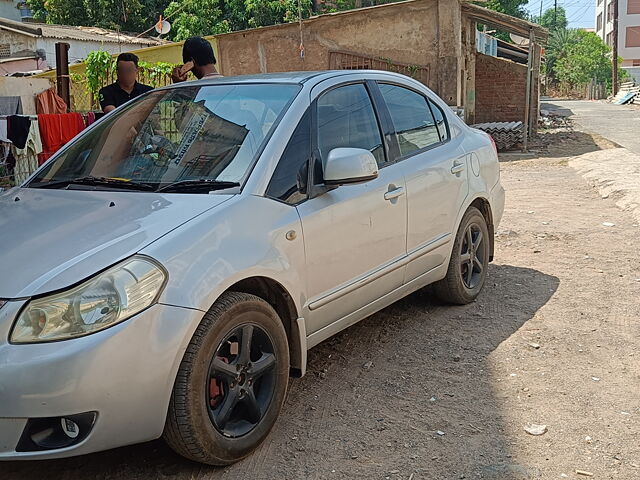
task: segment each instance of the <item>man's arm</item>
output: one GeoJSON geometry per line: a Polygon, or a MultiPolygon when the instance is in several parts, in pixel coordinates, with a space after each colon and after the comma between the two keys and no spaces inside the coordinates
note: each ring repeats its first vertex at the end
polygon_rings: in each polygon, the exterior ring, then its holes
{"type": "Polygon", "coordinates": [[[99,91],[99,95],[98,95],[101,107],[104,113],[108,113],[116,109],[115,101],[109,93],[109,91],[105,88],[103,88],[99,91]]]}

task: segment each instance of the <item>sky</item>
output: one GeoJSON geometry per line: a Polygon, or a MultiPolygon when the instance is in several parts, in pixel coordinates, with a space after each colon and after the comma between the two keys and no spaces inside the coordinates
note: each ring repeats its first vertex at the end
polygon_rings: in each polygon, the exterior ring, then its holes
{"type": "MultiPolygon", "coordinates": [[[[569,27],[574,28],[582,27],[587,28],[593,28],[595,23],[595,10],[596,0],[558,0],[558,6],[563,6],[567,12],[567,17],[569,21],[569,27]]],[[[532,14],[539,15],[541,2],[543,6],[543,11],[554,6],[554,0],[529,0],[526,7],[532,14]]]]}

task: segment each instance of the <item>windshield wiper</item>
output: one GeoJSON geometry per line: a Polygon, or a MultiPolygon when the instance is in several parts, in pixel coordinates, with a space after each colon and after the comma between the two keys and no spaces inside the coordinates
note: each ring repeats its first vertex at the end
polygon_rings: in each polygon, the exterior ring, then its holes
{"type": "Polygon", "coordinates": [[[35,188],[63,188],[73,184],[79,185],[112,186],[118,188],[124,188],[134,190],[154,191],[156,187],[152,184],[129,181],[124,179],[120,179],[103,177],[86,176],[73,179],[50,182],[40,182],[28,186],[35,188]]]}
{"type": "Polygon", "coordinates": [[[207,191],[219,190],[241,186],[238,182],[213,180],[211,179],[199,179],[195,180],[181,180],[168,184],[157,189],[157,192],[174,192],[192,190],[207,191]]]}

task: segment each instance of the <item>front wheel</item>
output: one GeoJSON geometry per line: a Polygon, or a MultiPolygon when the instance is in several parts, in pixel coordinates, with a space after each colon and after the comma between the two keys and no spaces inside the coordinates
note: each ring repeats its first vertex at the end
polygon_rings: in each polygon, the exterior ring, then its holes
{"type": "Polygon", "coordinates": [[[268,303],[253,295],[231,292],[224,294],[206,314],[197,329],[184,355],[175,383],[165,427],[164,438],[175,451],[185,457],[198,462],[214,465],[226,465],[236,462],[251,453],[266,438],[278,416],[286,396],[289,367],[289,353],[286,333],[278,315],[268,303]]]}
{"type": "Polygon", "coordinates": [[[461,305],[473,302],[481,292],[485,282],[489,259],[489,235],[487,225],[484,217],[479,210],[471,206],[464,215],[457,233],[446,277],[442,280],[434,284],[434,290],[437,296],[442,300],[449,303],[461,305]]]}

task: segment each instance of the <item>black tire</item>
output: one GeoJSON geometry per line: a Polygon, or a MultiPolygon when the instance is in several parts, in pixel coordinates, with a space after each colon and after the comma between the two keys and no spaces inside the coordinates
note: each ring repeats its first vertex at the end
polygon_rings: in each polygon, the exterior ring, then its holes
{"type": "Polygon", "coordinates": [[[224,294],[204,316],[185,352],[175,381],[163,437],[171,448],[184,457],[202,463],[213,465],[228,465],[246,457],[265,440],[278,417],[286,396],[289,372],[289,350],[285,329],[275,310],[261,298],[249,294],[230,292],[224,294]],[[249,348],[245,349],[245,338],[249,339],[249,348]],[[273,364],[266,370],[269,361],[273,364]],[[265,370],[258,373],[258,367],[265,370]]]}
{"type": "Polygon", "coordinates": [[[489,245],[490,239],[487,225],[484,217],[479,210],[474,207],[470,207],[465,214],[457,232],[447,273],[445,278],[434,284],[434,292],[442,301],[453,304],[464,305],[473,302],[481,292],[485,282],[489,260],[489,245]],[[473,240],[474,247],[469,251],[469,231],[473,240]],[[476,245],[477,234],[482,234],[480,243],[476,245]]]}

